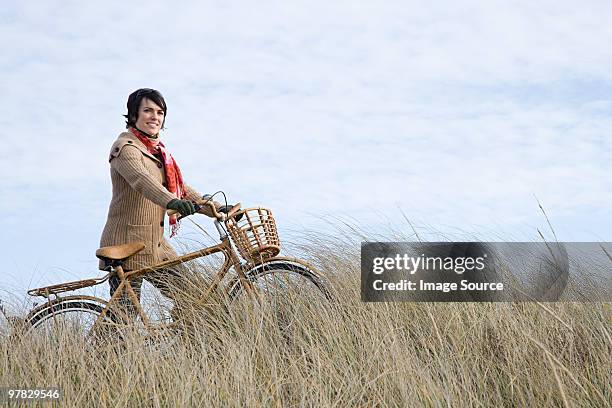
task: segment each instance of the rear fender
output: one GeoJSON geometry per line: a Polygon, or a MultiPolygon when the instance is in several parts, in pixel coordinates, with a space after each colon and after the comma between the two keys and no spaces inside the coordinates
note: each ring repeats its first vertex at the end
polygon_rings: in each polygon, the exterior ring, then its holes
{"type": "MultiPolygon", "coordinates": [[[[49,307],[62,302],[71,301],[85,301],[99,304],[103,308],[107,307],[109,303],[103,299],[91,296],[83,296],[75,295],[73,296],[58,297],[52,300],[47,300],[40,304],[30,311],[26,317],[25,316],[25,321],[29,321],[36,316],[36,315],[49,307]]],[[[115,312],[114,308],[111,307],[112,311],[115,312]]]]}

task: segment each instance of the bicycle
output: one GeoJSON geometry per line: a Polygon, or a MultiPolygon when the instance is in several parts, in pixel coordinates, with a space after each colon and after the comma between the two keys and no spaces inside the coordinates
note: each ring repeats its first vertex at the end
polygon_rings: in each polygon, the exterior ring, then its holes
{"type": "MultiPolygon", "coordinates": [[[[332,299],[331,291],[320,273],[311,264],[299,259],[279,256],[280,246],[275,220],[270,210],[260,207],[242,209],[239,202],[224,213],[218,211],[210,199],[196,204],[198,210],[208,205],[214,217],[214,224],[219,235],[220,243],[154,265],[127,272],[123,270],[123,263],[146,247],[143,242],[133,242],[121,245],[99,248],[95,255],[108,264],[108,272],[104,277],[67,282],[29,290],[28,295],[46,298],[45,302],[31,310],[24,320],[27,332],[43,327],[45,322],[61,320],[79,326],[85,324],[78,319],[71,323],[70,316],[80,314],[90,315],[92,326],[86,330],[88,334],[94,333],[102,325],[133,324],[134,320],[129,318],[119,305],[119,299],[125,291],[147,331],[174,326],[176,322],[153,324],[143,309],[131,284],[132,280],[163,268],[168,268],[217,253],[223,253],[224,261],[199,301],[204,304],[221,289],[222,282],[232,268],[235,274],[225,286],[223,292],[231,301],[243,292],[261,302],[262,293],[272,290],[284,290],[305,285],[326,299],[332,299]],[[119,278],[119,285],[109,300],[87,295],[66,295],[67,292],[99,285],[107,281],[114,275],[119,278]]],[[[168,216],[177,213],[169,209],[168,216]]]]}

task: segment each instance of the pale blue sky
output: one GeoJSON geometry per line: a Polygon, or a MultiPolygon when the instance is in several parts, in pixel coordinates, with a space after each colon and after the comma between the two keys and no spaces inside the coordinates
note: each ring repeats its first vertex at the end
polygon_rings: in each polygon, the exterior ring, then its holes
{"type": "MultiPolygon", "coordinates": [[[[204,193],[224,189],[234,201],[273,208],[282,227],[294,230],[321,228],[319,216],[348,215],[370,231],[382,231],[395,221],[395,229],[411,233],[401,216],[402,210],[414,224],[446,233],[466,231],[487,239],[538,239],[534,229],[546,227],[534,196],[542,202],[561,240],[611,241],[612,97],[611,6],[609,2],[483,1],[458,2],[401,1],[353,2],[173,2],[25,2],[4,4],[0,13],[0,90],[0,130],[3,146],[0,152],[0,221],[4,226],[0,244],[4,267],[0,288],[10,290],[97,275],[95,253],[111,197],[107,152],[123,125],[127,94],[140,87],[159,88],[168,102],[167,131],[162,135],[190,183],[204,193]]],[[[183,239],[188,242],[195,234],[187,226],[183,239]]]]}

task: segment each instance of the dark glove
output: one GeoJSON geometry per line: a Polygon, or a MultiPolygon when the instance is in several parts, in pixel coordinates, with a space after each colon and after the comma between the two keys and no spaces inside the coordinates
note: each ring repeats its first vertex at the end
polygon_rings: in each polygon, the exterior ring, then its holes
{"type": "Polygon", "coordinates": [[[172,199],[167,205],[167,209],[175,210],[179,212],[181,215],[186,216],[194,214],[196,210],[193,203],[191,201],[187,200],[172,199]]]}

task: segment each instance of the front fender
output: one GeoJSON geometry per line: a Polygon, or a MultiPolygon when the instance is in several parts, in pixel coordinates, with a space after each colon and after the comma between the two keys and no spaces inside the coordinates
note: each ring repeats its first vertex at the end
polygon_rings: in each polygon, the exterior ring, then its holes
{"type": "MultiPolygon", "coordinates": [[[[323,279],[323,275],[311,264],[301,259],[289,257],[274,257],[254,265],[247,265],[245,275],[250,279],[266,269],[273,269],[280,265],[308,269],[317,278],[321,280],[323,279]]],[[[235,292],[240,282],[239,277],[235,277],[227,284],[227,293],[231,294],[235,292]]]]}

